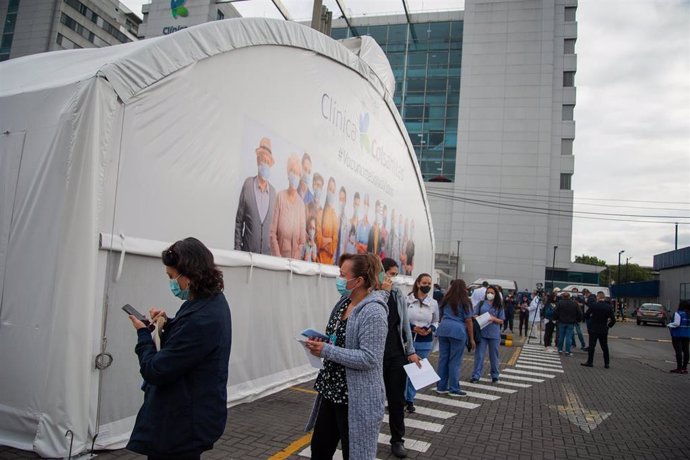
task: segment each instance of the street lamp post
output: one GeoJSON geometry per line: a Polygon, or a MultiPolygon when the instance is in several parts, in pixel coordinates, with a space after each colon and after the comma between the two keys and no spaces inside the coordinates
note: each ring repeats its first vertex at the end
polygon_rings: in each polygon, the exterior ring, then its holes
{"type": "Polygon", "coordinates": [[[626,269],[625,274],[626,272],[625,281],[627,283],[629,283],[629,264],[629,260],[633,258],[632,256],[630,257],[626,257],[626,261],[625,268],[626,269]]]}
{"type": "Polygon", "coordinates": [[[617,302],[617,307],[620,302],[620,275],[621,259],[621,255],[626,251],[624,250],[620,250],[618,254],[618,260],[617,281],[617,286],[618,284],[617,290],[617,294],[616,298],[617,302]]]}
{"type": "Polygon", "coordinates": [[[455,279],[458,279],[459,266],[460,262],[460,256],[459,252],[460,250],[460,246],[461,240],[457,240],[457,244],[456,263],[456,268],[455,279]]]}
{"type": "Polygon", "coordinates": [[[551,289],[553,292],[555,285],[554,287],[555,267],[555,263],[556,253],[558,246],[554,244],[553,251],[552,269],[551,284],[552,284],[551,289]]]}

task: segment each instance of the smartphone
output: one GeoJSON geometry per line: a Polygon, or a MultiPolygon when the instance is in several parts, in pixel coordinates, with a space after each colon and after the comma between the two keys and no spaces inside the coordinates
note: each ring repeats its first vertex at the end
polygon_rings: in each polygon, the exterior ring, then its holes
{"type": "Polygon", "coordinates": [[[129,304],[125,304],[122,308],[122,310],[126,312],[128,315],[132,315],[134,316],[140,321],[147,325],[150,325],[150,321],[143,315],[137,310],[129,304]]]}

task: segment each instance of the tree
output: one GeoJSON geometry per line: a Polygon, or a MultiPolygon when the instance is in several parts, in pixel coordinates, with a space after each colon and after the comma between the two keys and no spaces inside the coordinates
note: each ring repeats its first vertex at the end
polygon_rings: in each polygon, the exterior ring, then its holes
{"type": "Polygon", "coordinates": [[[589,265],[602,266],[606,266],[606,262],[594,256],[589,256],[584,254],[580,256],[575,256],[575,263],[580,263],[589,265]]]}
{"type": "MultiPolygon", "coordinates": [[[[649,269],[641,267],[637,264],[631,264],[629,263],[626,270],[626,264],[621,264],[620,269],[620,283],[647,281],[652,279],[652,275],[649,269]]],[[[600,285],[605,286],[611,284],[610,281],[618,282],[618,264],[608,266],[600,275],[600,285]]]]}

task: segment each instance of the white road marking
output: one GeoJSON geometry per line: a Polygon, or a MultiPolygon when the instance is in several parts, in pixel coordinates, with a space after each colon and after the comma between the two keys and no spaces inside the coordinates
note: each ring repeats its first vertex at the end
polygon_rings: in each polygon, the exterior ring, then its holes
{"type": "MultiPolygon", "coordinates": [[[[405,427],[414,428],[420,429],[428,431],[439,432],[443,429],[444,425],[436,423],[421,420],[413,419],[408,416],[404,420],[405,427]]],[[[384,419],[384,423],[388,423],[388,419],[386,416],[384,419]]]]}
{"type": "MultiPolygon", "coordinates": [[[[540,379],[531,377],[526,377],[517,375],[513,375],[505,373],[501,374],[501,379],[506,379],[504,378],[515,380],[525,381],[537,383],[541,383],[544,382],[544,379],[540,379]]],[[[500,384],[501,380],[499,380],[500,384]]]]}
{"type": "Polygon", "coordinates": [[[565,418],[587,433],[591,433],[600,424],[611,415],[611,413],[585,409],[582,405],[572,385],[568,384],[563,384],[567,405],[548,405],[552,409],[558,411],[559,415],[565,418]]]}
{"type": "MultiPolygon", "coordinates": [[[[405,442],[404,445],[406,449],[421,452],[423,453],[427,451],[431,445],[430,443],[422,441],[405,438],[405,442]]],[[[383,444],[390,444],[390,435],[379,433],[378,443],[383,444]]]]}
{"type": "Polygon", "coordinates": [[[507,373],[524,375],[537,377],[554,378],[555,378],[555,375],[539,373],[522,370],[514,369],[504,369],[503,372],[507,373]]]}
{"type": "Polygon", "coordinates": [[[494,391],[496,392],[512,394],[517,392],[517,390],[499,388],[495,386],[486,385],[475,383],[468,382],[464,381],[461,381],[460,384],[465,387],[478,388],[478,389],[494,391]]]}
{"type": "MultiPolygon", "coordinates": [[[[498,383],[499,385],[503,385],[520,388],[528,388],[532,386],[533,385],[528,384],[520,383],[509,382],[502,379],[500,379],[498,383]]],[[[491,379],[485,378],[480,378],[480,381],[487,382],[491,382],[491,379]]],[[[543,382],[543,379],[538,381],[543,382]]],[[[533,380],[537,380],[539,379],[535,379],[533,380]]]]}
{"type": "Polygon", "coordinates": [[[422,400],[455,407],[459,407],[467,409],[474,409],[481,406],[479,404],[462,401],[449,397],[441,397],[433,396],[421,393],[417,393],[416,398],[422,400]]]}
{"type": "Polygon", "coordinates": [[[564,370],[560,369],[550,368],[545,367],[535,366],[520,364],[516,364],[515,368],[526,369],[544,371],[562,373],[564,373],[564,370]]]}
{"type": "Polygon", "coordinates": [[[419,414],[436,418],[447,419],[457,415],[457,413],[450,412],[433,409],[428,408],[420,406],[415,406],[416,409],[415,414],[419,414]]]}

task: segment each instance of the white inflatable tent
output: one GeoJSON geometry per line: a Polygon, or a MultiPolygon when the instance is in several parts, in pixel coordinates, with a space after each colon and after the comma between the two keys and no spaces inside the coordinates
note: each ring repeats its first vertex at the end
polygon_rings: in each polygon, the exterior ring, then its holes
{"type": "Polygon", "coordinates": [[[428,205],[415,155],[393,101],[394,79],[384,54],[372,39],[363,38],[341,43],[297,23],[260,19],[234,19],[200,25],[163,37],[108,48],[60,51],[0,63],[0,371],[0,443],[51,457],[67,456],[69,447],[68,429],[74,434],[73,453],[124,446],[142,399],[133,328],[120,308],[126,302],[144,311],[155,304],[173,315],[179,304],[169,291],[159,252],[177,239],[195,235],[211,248],[224,273],[234,323],[228,404],[244,402],[314,376],[294,336],[305,327],[322,328],[337,295],[333,281],[338,267],[235,250],[234,239],[239,192],[245,179],[258,174],[255,151],[263,137],[271,140],[275,161],[270,180],[276,191],[287,188],[287,156],[309,152],[315,171],[347,188],[347,216],[351,216],[354,191],[370,197],[370,220],[376,200],[396,212],[399,235],[414,243],[414,274],[433,271],[433,234],[428,205]]]}

